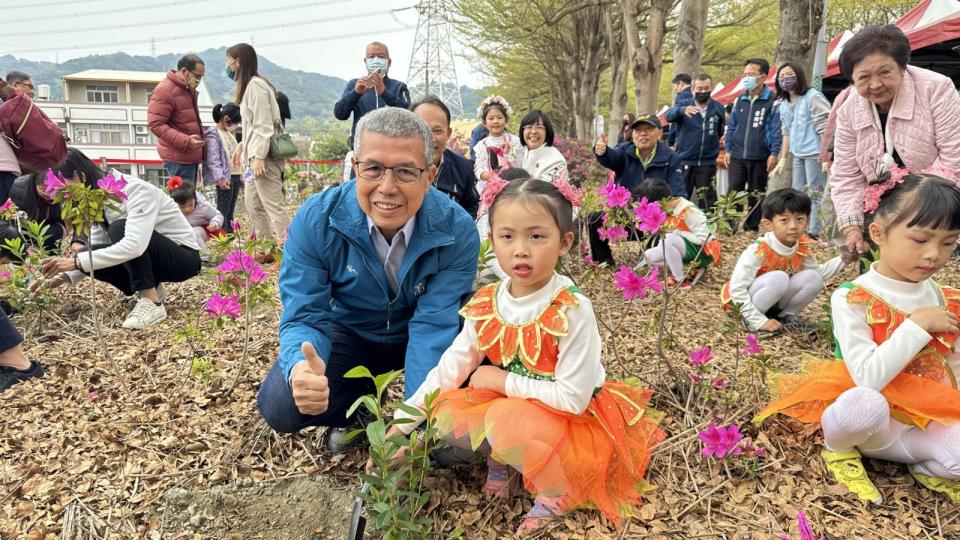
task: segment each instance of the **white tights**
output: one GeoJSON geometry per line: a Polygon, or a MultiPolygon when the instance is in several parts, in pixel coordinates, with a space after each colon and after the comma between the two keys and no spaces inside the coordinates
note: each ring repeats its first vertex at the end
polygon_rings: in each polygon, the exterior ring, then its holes
{"type": "Polygon", "coordinates": [[[830,451],[843,452],[858,448],[862,455],[888,461],[915,465],[921,472],[937,477],[956,480],[960,479],[960,425],[945,425],[931,421],[925,430],[898,422],[891,417],[888,403],[881,393],[867,387],[855,387],[843,393],[824,412],[821,419],[825,445],[830,451]]]}
{"type": "Polygon", "coordinates": [[[645,251],[645,258],[650,265],[663,267],[665,258],[667,267],[676,281],[680,281],[684,278],[683,263],[683,256],[686,250],[686,246],[681,236],[675,233],[667,233],[663,241],[664,245],[657,245],[650,248],[645,251]]]}
{"type": "Polygon", "coordinates": [[[200,248],[200,253],[206,253],[207,249],[207,242],[208,238],[205,227],[199,226],[193,226],[192,228],[196,239],[200,248]]]}
{"type": "Polygon", "coordinates": [[[807,269],[799,272],[791,276],[782,271],[774,271],[768,272],[756,278],[749,289],[752,304],[762,313],[767,313],[774,305],[778,305],[782,314],[789,315],[796,315],[817,296],[824,286],[823,278],[817,270],[807,269]]]}

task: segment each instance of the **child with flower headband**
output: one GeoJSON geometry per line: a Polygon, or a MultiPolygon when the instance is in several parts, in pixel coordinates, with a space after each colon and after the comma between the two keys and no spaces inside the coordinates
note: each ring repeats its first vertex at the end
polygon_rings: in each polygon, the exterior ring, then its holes
{"type": "Polygon", "coordinates": [[[798,314],[823,290],[825,282],[843,270],[844,260],[838,256],[820,265],[811,250],[815,242],[805,234],[808,226],[812,205],[811,197],[793,188],[784,188],[773,192],[766,196],[761,206],[761,226],[770,230],[745,249],[738,259],[729,282],[725,284],[721,292],[721,299],[724,309],[729,309],[734,302],[740,304],[740,317],[749,331],[764,335],[773,335],[783,328],[801,334],[808,334],[815,330],[814,326],[799,319],[798,314]]]}
{"type": "Polygon", "coordinates": [[[864,208],[874,215],[867,232],[879,249],[879,259],[871,265],[869,271],[837,289],[830,298],[838,361],[811,361],[802,375],[782,376],[777,382],[774,401],[756,416],[759,422],[778,411],[806,423],[821,423],[824,439],[822,456],[834,477],[862,499],[879,503],[882,495],[866,475],[860,455],[906,464],[919,484],[949,496],[954,503],[960,503],[960,393],[956,388],[960,357],[955,349],[960,311],[960,291],[934,283],[932,276],[947,263],[960,235],[960,190],[950,180],[931,174],[910,174],[898,169],[884,183],[868,186],[864,208]]]}
{"type": "Polygon", "coordinates": [[[500,171],[510,167],[517,161],[522,146],[519,137],[507,131],[507,124],[512,110],[508,102],[500,96],[490,96],[482,101],[478,109],[478,117],[488,131],[488,135],[477,143],[472,150],[472,154],[475,158],[474,168],[477,179],[477,191],[482,194],[486,183],[490,178],[491,173],[500,171]]]}
{"type": "MultiPolygon", "coordinates": [[[[555,272],[557,261],[573,244],[573,205],[558,187],[540,179],[522,179],[505,184],[494,198],[489,210],[491,240],[506,280],[481,288],[460,313],[466,320],[464,328],[406,405],[422,408],[425,396],[439,389],[433,419],[440,435],[452,444],[488,454],[488,473],[484,491],[492,496],[507,497],[522,483],[535,495],[535,504],[522,521],[518,533],[541,527],[548,518],[588,504],[619,523],[622,517],[634,516],[644,490],[643,478],[652,447],[664,438],[652,411],[644,410],[651,392],[629,383],[608,381],[601,360],[601,338],[591,303],[570,279],[555,272]],[[459,387],[469,379],[468,388],[459,387]]],[[[414,421],[399,425],[394,432],[409,433],[425,418],[398,410],[397,415],[414,421]]]]}
{"type": "Polygon", "coordinates": [[[644,252],[645,261],[654,266],[667,267],[671,274],[671,286],[679,282],[682,289],[692,286],[711,263],[717,267],[720,262],[720,245],[709,229],[706,215],[692,202],[682,197],[674,197],[668,184],[661,179],[646,179],[631,192],[634,199],[644,199],[651,201],[660,201],[661,206],[667,214],[667,219],[661,229],[668,231],[663,239],[664,245],[654,245],[644,252]],[[686,264],[692,265],[689,274],[683,270],[686,264]]]}
{"type": "Polygon", "coordinates": [[[178,176],[173,176],[168,180],[167,185],[170,197],[175,201],[194,231],[202,256],[206,255],[206,243],[209,238],[222,235],[222,229],[224,218],[221,212],[207,201],[203,195],[195,189],[193,182],[185,180],[178,176]]]}

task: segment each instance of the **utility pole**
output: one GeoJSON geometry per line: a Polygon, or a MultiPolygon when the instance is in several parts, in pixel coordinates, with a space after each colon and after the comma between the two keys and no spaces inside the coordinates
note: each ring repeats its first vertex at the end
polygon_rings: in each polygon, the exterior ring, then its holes
{"type": "Polygon", "coordinates": [[[445,8],[441,0],[421,0],[415,7],[419,14],[415,38],[407,82],[414,99],[430,94],[439,97],[450,110],[453,117],[463,116],[464,113],[452,50],[450,26],[445,8]]]}

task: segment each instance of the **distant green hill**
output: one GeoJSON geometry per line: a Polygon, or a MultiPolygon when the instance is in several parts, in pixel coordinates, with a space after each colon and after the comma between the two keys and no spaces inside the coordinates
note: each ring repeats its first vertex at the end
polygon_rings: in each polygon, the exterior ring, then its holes
{"type": "MultiPolygon", "coordinates": [[[[267,58],[259,56],[260,72],[290,98],[293,121],[288,128],[294,131],[311,132],[335,130],[349,131],[349,123],[335,121],[332,113],[333,107],[345,86],[346,81],[342,79],[304,71],[288,69],[270,62],[267,58]]],[[[175,66],[181,55],[167,54],[155,58],[146,56],[131,56],[122,52],[104,55],[94,55],[66,61],[60,64],[22,59],[9,55],[0,56],[0,75],[16,69],[30,74],[36,84],[49,84],[51,91],[51,100],[63,99],[62,76],[90,69],[104,69],[150,71],[165,71],[175,66]]],[[[208,66],[204,80],[214,102],[232,101],[235,83],[226,77],[223,69],[225,48],[205,50],[199,54],[208,66]]],[[[466,114],[471,117],[480,98],[476,92],[465,86],[461,86],[461,94],[466,114]]]]}

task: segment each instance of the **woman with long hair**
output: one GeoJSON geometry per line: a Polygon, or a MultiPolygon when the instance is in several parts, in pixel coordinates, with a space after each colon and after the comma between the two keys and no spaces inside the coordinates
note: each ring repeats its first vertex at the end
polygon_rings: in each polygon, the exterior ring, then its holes
{"type": "Polygon", "coordinates": [[[253,47],[245,43],[239,43],[226,50],[226,74],[237,83],[235,101],[239,104],[242,121],[243,140],[234,151],[232,158],[241,168],[245,185],[245,203],[257,236],[261,239],[275,238],[280,242],[283,237],[290,220],[287,213],[282,186],[282,174],[286,159],[269,159],[270,140],[282,122],[275,87],[258,73],[258,57],[253,47]]]}

